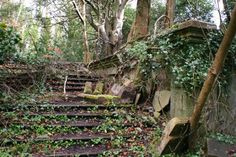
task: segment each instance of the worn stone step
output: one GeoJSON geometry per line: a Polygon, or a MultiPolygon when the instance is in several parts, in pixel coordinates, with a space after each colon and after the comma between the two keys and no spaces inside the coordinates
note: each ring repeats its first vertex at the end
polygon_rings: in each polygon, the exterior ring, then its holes
{"type": "Polygon", "coordinates": [[[206,156],[209,157],[230,157],[234,155],[236,155],[236,144],[229,144],[222,142],[218,141],[215,139],[208,138],[207,141],[206,145],[207,149],[205,153],[206,156]]]}
{"type": "Polygon", "coordinates": [[[34,157],[63,157],[74,156],[76,155],[82,157],[88,157],[97,156],[105,151],[107,151],[107,149],[105,145],[90,146],[86,147],[82,147],[78,145],[77,146],[69,147],[70,148],[61,149],[56,151],[51,154],[41,153],[31,155],[34,157]]]}
{"type": "MultiPolygon", "coordinates": [[[[68,82],[70,81],[66,82],[66,86],[83,86],[86,84],[83,82],[68,82]]],[[[56,81],[58,82],[55,81],[53,82],[49,82],[50,86],[64,86],[64,82],[60,81],[56,81]]]]}
{"type": "Polygon", "coordinates": [[[24,108],[56,108],[79,108],[83,109],[92,108],[102,109],[113,108],[130,108],[133,106],[130,104],[120,104],[116,105],[102,104],[97,104],[78,102],[53,102],[50,104],[35,104],[19,105],[10,105],[10,107],[14,109],[15,108],[19,109],[24,108]]]}
{"type": "Polygon", "coordinates": [[[114,104],[116,105],[110,104],[94,104],[89,102],[81,101],[79,102],[55,102],[53,103],[52,101],[52,105],[53,105],[57,106],[55,105],[70,106],[74,106],[83,107],[81,108],[85,107],[85,108],[89,107],[94,108],[92,107],[103,108],[115,107],[120,108],[129,108],[134,106],[131,104],[114,104]]]}
{"type": "MultiPolygon", "coordinates": [[[[8,125],[15,124],[19,124],[25,127],[30,127],[34,125],[46,126],[53,127],[85,127],[87,128],[92,127],[96,127],[103,124],[105,122],[102,120],[95,120],[97,121],[93,120],[82,120],[78,121],[64,122],[63,121],[59,122],[61,121],[55,122],[46,122],[42,123],[32,122],[16,121],[10,122],[12,123],[8,125]]],[[[137,125],[135,124],[125,122],[127,123],[125,123],[124,121],[123,126],[128,127],[132,126],[133,125],[137,125]]],[[[117,126],[121,125],[115,123],[112,125],[117,126]]],[[[5,126],[7,126],[6,124],[5,126]]]]}
{"type": "Polygon", "coordinates": [[[113,149],[109,149],[104,145],[99,145],[97,146],[90,146],[86,147],[76,146],[64,149],[58,150],[49,155],[45,153],[46,154],[40,153],[42,154],[34,154],[31,156],[36,157],[70,157],[74,156],[85,157],[96,157],[103,154],[104,153],[109,151],[110,157],[114,156],[125,157],[133,157],[138,156],[137,153],[135,153],[131,151],[127,148],[113,149]]]}
{"type": "Polygon", "coordinates": [[[86,82],[86,81],[93,82],[97,82],[98,80],[99,79],[89,78],[78,78],[68,77],[67,81],[79,81],[83,82],[81,81],[86,82]]]}
{"type": "MultiPolygon", "coordinates": [[[[91,82],[95,83],[99,81],[100,80],[89,78],[69,78],[68,77],[67,82],[74,83],[80,83],[91,82]]],[[[64,84],[65,79],[49,79],[51,80],[47,80],[47,81],[49,84],[55,82],[59,82],[64,84]]]]}
{"type": "Polygon", "coordinates": [[[68,76],[68,78],[88,78],[97,79],[101,79],[101,77],[91,75],[83,74],[74,74],[70,73],[68,76]]]}
{"type": "Polygon", "coordinates": [[[16,137],[9,139],[9,143],[11,141],[26,142],[30,141],[32,142],[49,141],[58,141],[75,140],[84,140],[101,139],[112,139],[118,136],[123,136],[121,137],[127,138],[131,136],[132,135],[124,134],[120,135],[113,133],[108,133],[90,132],[83,132],[79,133],[60,133],[52,135],[44,135],[35,137],[27,138],[20,136],[21,137],[16,137]]]}
{"type": "MultiPolygon", "coordinates": [[[[66,86],[66,90],[82,90],[85,88],[82,86],[66,86]]],[[[62,85],[58,85],[60,86],[53,86],[50,88],[55,89],[60,89],[58,90],[63,89],[64,89],[64,86],[62,85]]]]}
{"type": "Polygon", "coordinates": [[[81,112],[81,111],[79,112],[31,112],[25,113],[21,113],[19,114],[23,115],[27,114],[25,115],[35,116],[39,115],[44,116],[73,116],[88,117],[97,117],[110,116],[113,114],[109,112],[91,112],[87,111],[81,112]]]}
{"type": "Polygon", "coordinates": [[[45,126],[54,127],[75,127],[84,128],[84,127],[88,128],[92,127],[96,127],[102,124],[104,122],[101,120],[97,120],[83,119],[85,120],[73,121],[53,121],[45,122],[41,121],[39,122],[23,120],[13,120],[9,122],[4,122],[0,124],[0,127],[7,127],[13,124],[16,125],[20,125],[25,127],[28,128],[32,126],[37,125],[45,127],[45,126]]]}
{"type": "MultiPolygon", "coordinates": [[[[67,127],[96,127],[100,125],[105,121],[103,120],[88,120],[84,119],[86,120],[70,121],[50,121],[41,123],[33,122],[27,122],[23,121],[19,122],[20,121],[16,122],[18,121],[14,122],[17,124],[21,124],[26,127],[29,127],[33,125],[47,126],[54,127],[60,127],[58,126],[67,127]]],[[[14,123],[13,121],[12,123],[14,123]]]]}

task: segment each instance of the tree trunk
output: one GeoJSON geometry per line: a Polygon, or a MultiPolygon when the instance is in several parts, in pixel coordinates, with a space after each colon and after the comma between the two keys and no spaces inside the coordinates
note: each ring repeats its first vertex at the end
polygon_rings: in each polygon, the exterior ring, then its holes
{"type": "Polygon", "coordinates": [[[193,135],[188,139],[190,139],[189,143],[191,148],[192,146],[193,148],[193,143],[195,139],[196,135],[197,134],[195,134],[198,127],[199,119],[200,121],[201,112],[203,108],[209,94],[220,72],[222,68],[229,49],[233,39],[234,39],[236,32],[236,6],[235,6],[232,13],[231,18],[227,31],[226,31],[223,39],[217,52],[213,63],[210,69],[209,69],[207,77],[200,92],[199,96],[196,103],[194,107],[194,110],[192,116],[190,120],[191,128],[191,133],[193,133],[193,135]]]}
{"type": "Polygon", "coordinates": [[[111,36],[110,40],[113,47],[112,48],[112,53],[113,53],[117,50],[118,50],[122,43],[123,36],[122,32],[124,16],[124,12],[126,4],[128,1],[129,0],[125,0],[121,1],[116,1],[115,4],[116,2],[117,9],[115,13],[115,18],[113,19],[115,19],[111,34],[111,36]]]}
{"type": "Polygon", "coordinates": [[[79,0],[79,8],[77,5],[75,1],[75,0],[72,1],[72,2],[76,12],[81,21],[83,25],[83,47],[84,51],[83,56],[83,62],[85,63],[89,63],[91,60],[91,55],[89,51],[89,47],[87,33],[86,16],[86,7],[85,0],[79,0]]]}
{"type": "Polygon", "coordinates": [[[98,53],[100,57],[104,57],[109,55],[110,53],[111,48],[109,47],[111,46],[109,40],[108,32],[108,28],[106,26],[106,20],[104,19],[103,18],[101,23],[98,27],[98,39],[97,43],[98,47],[97,52],[98,53]]]}
{"type": "Polygon", "coordinates": [[[144,37],[147,35],[148,35],[148,30],[150,18],[150,14],[151,0],[138,0],[137,3],[136,17],[131,29],[131,30],[128,36],[128,40],[126,41],[130,42],[139,38],[144,37]]]}
{"type": "Polygon", "coordinates": [[[87,34],[86,16],[86,7],[85,2],[84,0],[80,0],[82,14],[83,22],[83,38],[84,42],[83,44],[84,50],[84,54],[83,59],[84,63],[89,63],[91,60],[91,55],[89,49],[88,39],[87,34]]]}
{"type": "Polygon", "coordinates": [[[166,12],[165,14],[167,18],[168,16],[168,19],[165,19],[165,28],[170,28],[173,24],[174,20],[174,16],[175,10],[176,0],[167,0],[166,5],[166,12]]]}

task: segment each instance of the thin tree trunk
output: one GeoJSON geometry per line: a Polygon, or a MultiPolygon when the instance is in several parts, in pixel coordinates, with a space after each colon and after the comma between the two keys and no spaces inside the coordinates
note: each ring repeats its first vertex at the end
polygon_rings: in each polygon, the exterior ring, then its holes
{"type": "Polygon", "coordinates": [[[135,40],[139,38],[144,37],[148,35],[148,30],[150,18],[150,14],[151,0],[138,0],[137,3],[136,17],[129,34],[127,42],[132,42],[130,41],[135,40]]]}
{"type": "Polygon", "coordinates": [[[83,25],[83,50],[84,48],[83,59],[84,63],[89,63],[91,60],[91,55],[89,49],[88,39],[87,34],[86,17],[86,7],[85,0],[80,0],[79,3],[80,9],[77,5],[75,1],[76,0],[72,0],[73,5],[78,16],[83,25]]]}
{"type": "Polygon", "coordinates": [[[217,52],[213,63],[210,69],[209,69],[207,77],[200,92],[199,96],[195,105],[194,110],[192,116],[190,120],[191,128],[191,132],[194,134],[188,139],[190,139],[189,143],[191,148],[192,146],[193,148],[193,143],[195,139],[196,134],[195,134],[198,127],[199,119],[200,121],[201,112],[204,106],[208,96],[220,72],[222,68],[229,49],[232,42],[235,36],[236,32],[236,6],[235,6],[231,16],[231,20],[228,27],[227,31],[226,31],[223,39],[217,52]]]}
{"type": "Polygon", "coordinates": [[[84,41],[83,45],[84,47],[84,55],[83,57],[84,63],[89,63],[91,60],[91,54],[90,54],[88,41],[87,32],[86,17],[86,9],[85,2],[84,0],[80,0],[82,13],[83,23],[83,37],[84,41]]]}
{"type": "Polygon", "coordinates": [[[174,21],[174,16],[175,10],[176,0],[167,0],[166,5],[166,13],[165,13],[168,18],[168,19],[165,20],[165,28],[168,28],[172,26],[174,21]]]}

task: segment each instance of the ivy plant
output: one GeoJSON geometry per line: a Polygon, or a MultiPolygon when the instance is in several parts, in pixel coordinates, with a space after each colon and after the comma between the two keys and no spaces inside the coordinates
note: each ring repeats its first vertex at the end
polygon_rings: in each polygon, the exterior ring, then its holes
{"type": "MultiPolygon", "coordinates": [[[[187,91],[192,91],[201,87],[207,75],[208,70],[210,67],[214,58],[215,53],[217,52],[218,48],[223,36],[220,31],[215,31],[217,32],[212,32],[208,34],[207,38],[196,41],[189,38],[172,34],[169,34],[157,39],[155,44],[158,45],[159,49],[156,55],[161,55],[162,59],[161,66],[169,69],[173,79],[173,85],[183,88],[187,91]]],[[[230,72],[235,65],[236,40],[232,45],[225,63],[225,66],[219,79],[219,83],[226,85],[229,81],[228,82],[230,72]]]]}
{"type": "Polygon", "coordinates": [[[4,23],[0,23],[0,63],[4,63],[2,62],[7,61],[13,60],[18,49],[21,39],[19,34],[13,27],[9,27],[5,24],[4,23]]]}
{"type": "Polygon", "coordinates": [[[140,42],[135,42],[131,47],[127,49],[127,53],[129,58],[134,58],[139,60],[139,68],[140,80],[138,81],[142,81],[141,84],[145,83],[145,82],[151,78],[152,78],[152,74],[153,74],[157,71],[160,66],[160,65],[157,61],[157,57],[155,52],[149,50],[149,48],[148,48],[150,43],[148,42],[142,41],[138,41],[140,42]]]}

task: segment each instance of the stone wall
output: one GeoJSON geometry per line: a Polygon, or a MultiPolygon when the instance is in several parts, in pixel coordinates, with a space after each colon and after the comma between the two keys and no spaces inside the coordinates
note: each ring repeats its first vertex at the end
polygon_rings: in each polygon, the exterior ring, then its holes
{"type": "Polygon", "coordinates": [[[217,89],[214,90],[210,96],[205,111],[205,117],[204,117],[207,123],[207,129],[210,131],[215,132],[215,131],[232,135],[236,136],[236,120],[235,122],[236,116],[236,73],[235,73],[233,74],[232,75],[232,80],[229,88],[227,92],[221,91],[217,89]]]}

